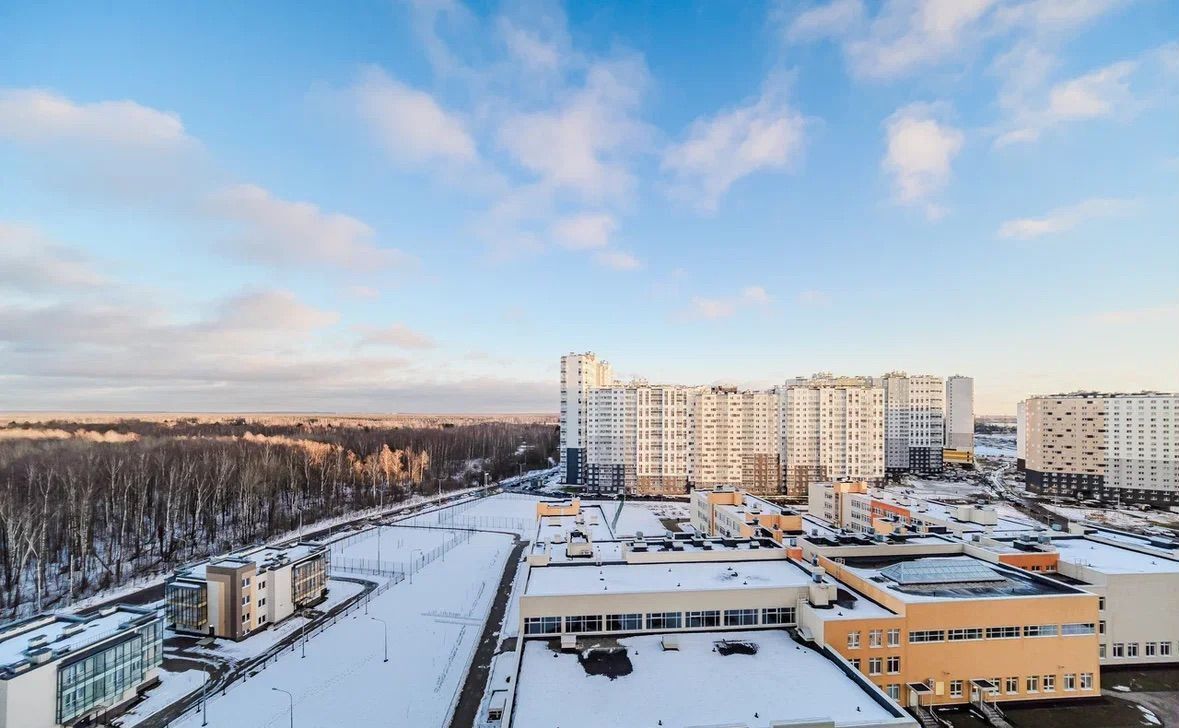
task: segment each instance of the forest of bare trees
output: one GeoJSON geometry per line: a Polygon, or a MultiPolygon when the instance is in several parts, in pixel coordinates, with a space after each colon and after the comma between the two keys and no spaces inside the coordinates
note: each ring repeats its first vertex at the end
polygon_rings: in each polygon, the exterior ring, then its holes
{"type": "Polygon", "coordinates": [[[0,427],[0,613],[10,615],[57,607],[147,572],[158,571],[204,556],[259,542],[313,522],[403,500],[418,492],[427,494],[483,483],[485,471],[492,480],[549,464],[557,449],[557,431],[554,425],[494,422],[412,427],[305,420],[292,421],[202,420],[192,418],[172,421],[121,420],[104,423],[59,421],[15,423],[0,427]]]}

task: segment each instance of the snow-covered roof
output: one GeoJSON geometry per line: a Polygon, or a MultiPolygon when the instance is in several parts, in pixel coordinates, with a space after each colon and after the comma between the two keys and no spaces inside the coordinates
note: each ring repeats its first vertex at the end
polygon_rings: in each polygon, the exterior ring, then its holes
{"type": "Polygon", "coordinates": [[[1041,578],[1018,569],[1007,568],[966,555],[929,557],[848,557],[843,565],[845,569],[906,602],[921,602],[966,599],[1011,598],[1082,593],[1061,583],[1041,578]],[[893,578],[898,574],[908,580],[903,582],[893,578]],[[907,565],[899,571],[894,567],[902,564],[907,565]]]}
{"type": "Polygon", "coordinates": [[[795,564],[785,560],[763,561],[703,562],[643,564],[571,565],[554,565],[532,569],[525,595],[542,596],[611,593],[638,593],[674,591],[775,588],[807,585],[810,576],[795,564]]]}
{"type": "MultiPolygon", "coordinates": [[[[688,633],[676,634],[679,650],[662,650],[660,634],[619,638],[618,643],[626,648],[632,671],[613,679],[600,675],[588,675],[575,654],[554,652],[545,640],[529,640],[524,646],[512,719],[513,728],[595,728],[602,726],[668,726],[738,724],[762,728],[774,722],[818,718],[834,719],[836,726],[887,723],[895,719],[898,725],[911,725],[888,700],[857,683],[822,653],[794,642],[784,630],[688,633]],[[713,648],[718,640],[743,641],[757,644],[756,654],[722,654],[713,648]]],[[[587,648],[593,640],[583,640],[587,648]]]]}
{"type": "Polygon", "coordinates": [[[1100,572],[1112,574],[1153,573],[1179,573],[1179,561],[1162,556],[1141,552],[1115,545],[1082,538],[1058,538],[1053,540],[1053,545],[1059,553],[1061,561],[1091,568],[1100,572]]]}
{"type": "Polygon", "coordinates": [[[80,617],[49,615],[24,620],[0,627],[0,673],[27,660],[26,650],[32,647],[43,647],[50,651],[54,657],[89,647],[114,636],[124,629],[129,627],[128,623],[147,617],[154,618],[154,611],[119,606],[106,609],[90,617],[80,617]]]}
{"type": "Polygon", "coordinates": [[[178,577],[202,580],[206,579],[208,566],[231,568],[239,566],[243,563],[254,563],[259,571],[267,570],[273,565],[283,565],[297,563],[310,557],[326,552],[326,548],[321,544],[313,542],[300,542],[281,547],[267,546],[247,549],[225,555],[177,570],[178,577]]]}

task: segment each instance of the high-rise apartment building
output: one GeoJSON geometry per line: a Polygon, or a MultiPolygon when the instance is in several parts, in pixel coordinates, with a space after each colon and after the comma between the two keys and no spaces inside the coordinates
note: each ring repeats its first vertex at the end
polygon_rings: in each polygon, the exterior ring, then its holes
{"type": "Polygon", "coordinates": [[[973,395],[973,378],[959,375],[955,375],[946,379],[945,390],[945,448],[973,457],[974,416],[973,395]]]}
{"type": "MultiPolygon", "coordinates": [[[[838,377],[828,374],[792,379],[773,389],[746,391],[732,387],[653,384],[643,380],[615,383],[609,364],[588,353],[561,357],[561,473],[564,483],[583,485],[597,493],[680,494],[694,487],[737,486],[757,495],[787,494],[805,496],[810,483],[844,479],[878,482],[889,472],[933,472],[942,469],[947,382],[935,376],[894,373],[881,377],[838,377]]],[[[959,410],[971,413],[969,378],[959,377],[966,389],[955,390],[959,410]]]]}
{"type": "Polygon", "coordinates": [[[810,483],[844,479],[878,482],[885,476],[884,430],[884,386],[870,377],[836,377],[823,373],[812,377],[790,379],[780,391],[780,417],[781,451],[784,455],[786,493],[805,497],[810,483]]]}
{"type": "Polygon", "coordinates": [[[1040,493],[1116,501],[1133,501],[1162,505],[1179,504],[1179,394],[1151,392],[1120,394],[1077,392],[1073,393],[1032,397],[1022,403],[1017,420],[1017,442],[1028,489],[1040,493]]]}
{"type": "Polygon", "coordinates": [[[943,468],[942,453],[945,437],[945,408],[946,382],[941,378],[928,375],[908,375],[903,372],[892,372],[883,377],[885,404],[885,469],[889,474],[911,472],[925,473],[940,472],[943,468]]]}
{"type": "Polygon", "coordinates": [[[561,358],[560,431],[560,449],[562,482],[573,484],[583,484],[585,475],[585,458],[587,431],[586,410],[589,393],[592,389],[606,386],[612,383],[612,370],[608,362],[598,359],[594,353],[590,352],[582,354],[571,353],[561,358]]]}

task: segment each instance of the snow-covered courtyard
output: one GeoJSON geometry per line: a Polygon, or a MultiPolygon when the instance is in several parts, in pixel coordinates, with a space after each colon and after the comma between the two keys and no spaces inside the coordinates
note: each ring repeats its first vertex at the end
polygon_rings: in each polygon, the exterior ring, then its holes
{"type": "MultiPolygon", "coordinates": [[[[213,697],[208,706],[209,725],[237,728],[282,728],[289,720],[288,698],[280,689],[292,694],[296,724],[303,728],[380,725],[437,726],[445,723],[463,679],[513,541],[508,535],[476,533],[452,548],[445,560],[435,560],[416,573],[412,581],[402,580],[370,601],[367,614],[360,607],[308,641],[305,660],[298,649],[287,650],[256,674],[231,686],[226,694],[213,697]],[[384,662],[383,625],[378,619],[388,625],[388,662],[384,662]]],[[[406,559],[423,537],[383,533],[381,558],[406,559]]],[[[201,718],[191,711],[177,726],[200,726],[201,718]]],[[[401,528],[404,532],[425,532],[445,539],[448,532],[401,528]]]]}

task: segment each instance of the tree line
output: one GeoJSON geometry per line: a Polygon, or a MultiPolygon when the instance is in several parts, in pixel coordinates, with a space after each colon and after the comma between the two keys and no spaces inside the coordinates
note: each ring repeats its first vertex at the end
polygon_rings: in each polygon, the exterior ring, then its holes
{"type": "Polygon", "coordinates": [[[17,615],[59,607],[142,574],[167,569],[194,559],[261,542],[311,523],[424,494],[463,488],[550,464],[556,455],[558,432],[553,425],[492,422],[434,427],[404,427],[311,421],[262,423],[230,418],[216,422],[122,420],[101,424],[69,422],[12,423],[0,429],[0,614],[17,615]]]}

